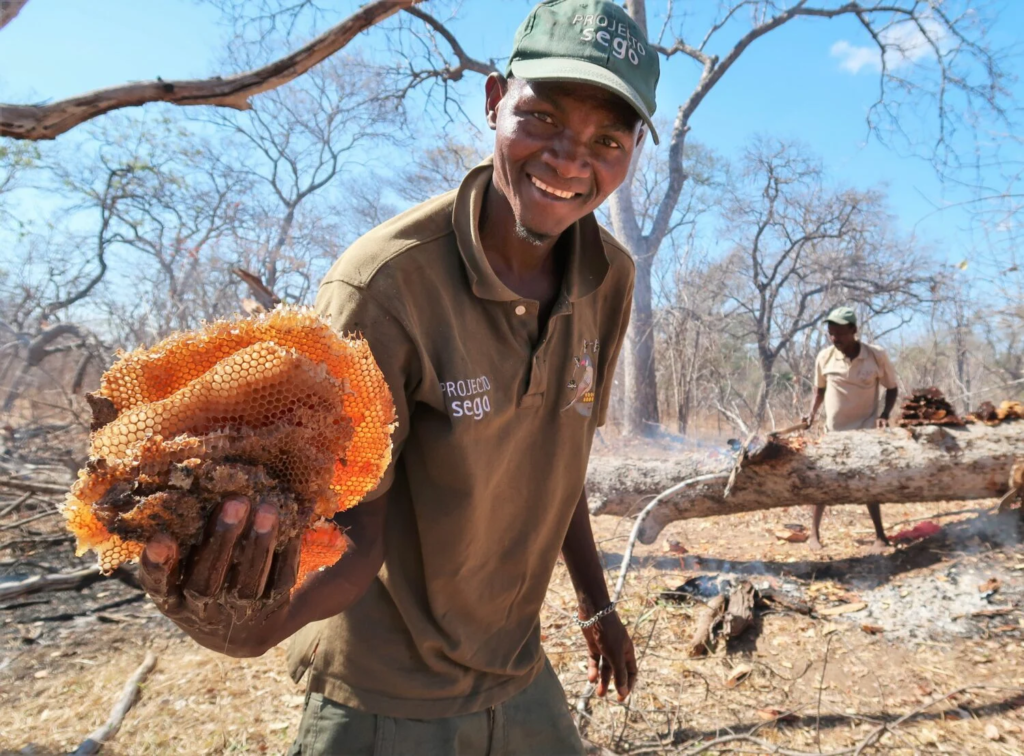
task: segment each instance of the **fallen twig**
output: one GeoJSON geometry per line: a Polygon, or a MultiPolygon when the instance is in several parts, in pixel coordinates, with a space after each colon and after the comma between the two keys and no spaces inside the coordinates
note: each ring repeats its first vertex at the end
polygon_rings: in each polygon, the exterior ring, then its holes
{"type": "Polygon", "coordinates": [[[828,663],[830,646],[836,634],[830,634],[827,640],[822,669],[819,681],[817,695],[817,703],[815,721],[815,744],[820,750],[820,726],[821,706],[824,681],[828,663]]]}
{"type": "Polygon", "coordinates": [[[20,506],[28,501],[35,494],[32,492],[28,492],[0,511],[0,518],[7,516],[17,510],[20,506]]]}
{"type": "Polygon", "coordinates": [[[89,568],[67,573],[61,573],[31,577],[15,583],[0,586],[0,600],[7,600],[32,593],[71,590],[79,590],[104,579],[97,565],[89,568]]]}
{"type": "Polygon", "coordinates": [[[49,483],[36,483],[16,480],[7,478],[9,479],[0,479],[0,487],[24,492],[50,494],[66,494],[70,486],[57,485],[49,483]]]}
{"type": "Polygon", "coordinates": [[[931,700],[893,721],[880,724],[854,746],[829,752],[792,750],[754,737],[749,733],[732,734],[702,743],[695,750],[685,751],[685,756],[695,756],[731,743],[746,743],[754,745],[764,753],[779,756],[860,756],[865,749],[875,744],[886,732],[895,735],[896,728],[935,705],[965,692],[977,689],[989,689],[1023,691],[1024,688],[987,685],[982,684],[963,686],[931,700]]]}
{"type": "Polygon", "coordinates": [[[626,577],[636,543],[644,521],[655,508],[667,497],[691,485],[710,480],[728,477],[728,473],[723,472],[703,475],[687,479],[669,488],[655,496],[638,515],[628,540],[621,565],[619,574],[612,600],[617,601],[620,597],[624,587],[626,577]]]}
{"type": "MultiPolygon", "coordinates": [[[[714,473],[689,478],[672,486],[655,496],[638,515],[631,532],[625,548],[618,578],[611,600],[618,603],[624,589],[625,581],[636,543],[644,521],[655,508],[667,497],[691,485],[709,480],[727,477],[729,473],[714,473]]],[[[596,691],[596,684],[588,682],[575,707],[578,715],[582,717],[586,713],[589,702],[596,691]]]]}
{"type": "Polygon", "coordinates": [[[38,545],[64,543],[73,540],[73,536],[69,534],[38,536],[13,539],[0,545],[0,551],[25,544],[33,544],[38,545]]]}
{"type": "Polygon", "coordinates": [[[149,650],[143,662],[125,684],[120,698],[112,710],[110,716],[104,725],[90,734],[75,751],[73,756],[90,756],[99,752],[105,743],[114,737],[118,731],[126,715],[136,701],[140,685],[155,667],[158,658],[149,650]]]}
{"type": "Polygon", "coordinates": [[[138,593],[127,597],[95,607],[85,608],[79,611],[65,612],[53,615],[32,617],[24,620],[25,624],[52,622],[62,622],[71,621],[79,617],[90,616],[98,616],[107,611],[143,601],[147,595],[143,593],[138,593]]]}
{"type": "Polygon", "coordinates": [[[11,530],[41,519],[54,516],[59,514],[59,512],[55,510],[50,511],[46,511],[15,522],[0,526],[0,531],[11,530]]]}

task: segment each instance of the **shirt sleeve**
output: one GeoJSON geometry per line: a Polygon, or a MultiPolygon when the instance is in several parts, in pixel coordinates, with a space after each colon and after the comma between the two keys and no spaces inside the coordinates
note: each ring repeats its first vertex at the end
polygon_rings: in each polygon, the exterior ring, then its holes
{"type": "Polygon", "coordinates": [[[881,349],[876,349],[875,352],[878,362],[880,371],[879,380],[880,384],[887,390],[893,389],[898,387],[897,376],[891,361],[885,351],[881,349]]]}
{"type": "Polygon", "coordinates": [[[620,312],[617,334],[609,354],[603,386],[601,390],[600,403],[598,408],[597,427],[601,427],[605,425],[607,413],[610,402],[618,360],[627,332],[631,314],[634,285],[631,281],[620,312]]]}
{"type": "Polygon", "coordinates": [[[827,380],[824,371],[825,358],[827,350],[822,350],[817,356],[815,362],[815,377],[814,375],[815,387],[818,389],[823,389],[827,387],[827,380]]]}
{"type": "Polygon", "coordinates": [[[376,489],[365,496],[363,501],[369,501],[379,497],[388,490],[393,482],[396,463],[409,432],[411,396],[420,382],[420,363],[415,342],[408,331],[396,316],[380,303],[368,289],[337,280],[322,283],[316,299],[315,308],[320,316],[329,318],[333,328],[341,334],[357,334],[365,338],[392,394],[396,413],[397,423],[392,436],[392,453],[391,462],[376,489]]]}

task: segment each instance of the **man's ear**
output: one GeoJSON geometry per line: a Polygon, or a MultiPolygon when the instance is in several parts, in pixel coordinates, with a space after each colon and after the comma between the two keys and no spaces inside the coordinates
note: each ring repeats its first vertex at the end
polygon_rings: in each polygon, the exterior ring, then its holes
{"type": "Polygon", "coordinates": [[[641,120],[639,129],[637,131],[637,135],[635,144],[635,148],[639,148],[646,134],[647,130],[645,126],[641,120]]]}
{"type": "Polygon", "coordinates": [[[497,118],[498,115],[497,110],[499,104],[508,92],[509,84],[506,78],[499,73],[492,73],[487,76],[485,87],[485,104],[487,123],[492,130],[496,130],[497,118]]]}

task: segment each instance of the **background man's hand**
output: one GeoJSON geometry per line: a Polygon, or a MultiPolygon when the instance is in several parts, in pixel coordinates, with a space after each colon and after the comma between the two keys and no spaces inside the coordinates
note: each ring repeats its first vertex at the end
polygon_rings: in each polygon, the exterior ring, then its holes
{"type": "Polygon", "coordinates": [[[890,427],[890,422],[888,418],[884,417],[879,417],[876,421],[876,428],[883,429],[881,428],[886,428],[890,427]]]}
{"type": "Polygon", "coordinates": [[[624,701],[634,687],[637,675],[637,667],[633,643],[626,629],[616,613],[613,612],[582,631],[586,640],[589,654],[588,668],[588,679],[591,684],[597,683],[597,695],[602,698],[606,693],[613,675],[619,701],[624,701]]]}
{"type": "Polygon", "coordinates": [[[283,549],[275,560],[279,519],[277,509],[269,504],[260,505],[254,513],[251,504],[245,497],[233,497],[225,500],[210,518],[203,540],[194,550],[187,564],[183,564],[177,543],[168,536],[157,536],[147,544],[140,561],[139,580],[159,610],[199,643],[213,650],[235,656],[252,656],[261,654],[276,641],[274,627],[283,620],[297,572],[300,542],[298,536],[283,549]]]}
{"type": "Polygon", "coordinates": [[[810,429],[814,422],[815,418],[812,416],[805,416],[801,418],[801,422],[806,429],[810,429]]]}

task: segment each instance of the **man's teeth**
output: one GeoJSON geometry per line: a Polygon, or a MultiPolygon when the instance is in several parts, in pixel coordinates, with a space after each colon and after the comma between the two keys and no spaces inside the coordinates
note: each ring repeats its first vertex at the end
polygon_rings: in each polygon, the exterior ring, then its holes
{"type": "Polygon", "coordinates": [[[575,193],[563,191],[559,190],[544,183],[535,177],[534,176],[530,176],[532,183],[541,190],[563,199],[569,199],[575,196],[575,193]]]}

